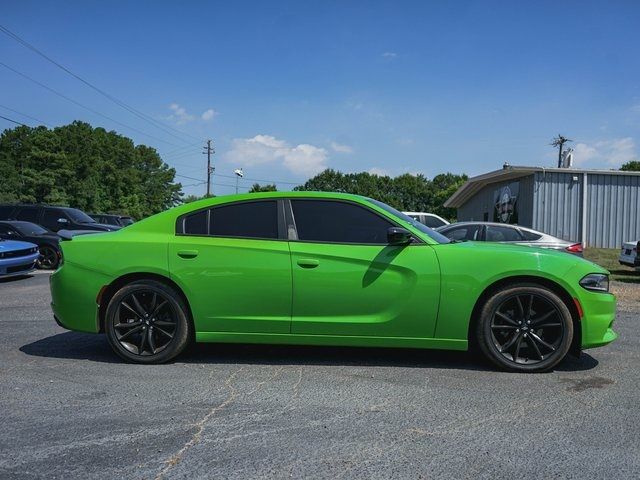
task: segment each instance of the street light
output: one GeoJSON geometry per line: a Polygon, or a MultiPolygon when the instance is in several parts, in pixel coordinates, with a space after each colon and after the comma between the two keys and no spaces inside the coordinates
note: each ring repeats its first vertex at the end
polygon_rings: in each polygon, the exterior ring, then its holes
{"type": "Polygon", "coordinates": [[[242,168],[240,168],[235,170],[234,171],[234,172],[236,176],[236,190],[235,192],[237,195],[238,191],[238,183],[240,178],[243,178],[244,174],[242,168]]]}

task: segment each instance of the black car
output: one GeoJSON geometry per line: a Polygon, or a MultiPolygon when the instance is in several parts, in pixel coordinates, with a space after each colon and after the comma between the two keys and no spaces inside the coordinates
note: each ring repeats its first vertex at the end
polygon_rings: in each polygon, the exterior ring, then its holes
{"type": "Polygon", "coordinates": [[[53,233],[34,223],[21,221],[0,221],[0,239],[17,240],[33,243],[39,247],[40,257],[37,263],[37,267],[45,269],[53,269],[57,268],[61,258],[61,250],[59,244],[60,238],[57,234],[53,233]]]}
{"type": "Polygon", "coordinates": [[[102,224],[113,225],[123,227],[133,224],[134,222],[133,218],[129,216],[112,214],[99,214],[89,213],[88,215],[93,218],[97,222],[102,224]]]}
{"type": "Polygon", "coordinates": [[[109,231],[120,230],[120,226],[102,224],[98,223],[84,212],[78,209],[68,207],[41,205],[0,205],[0,220],[18,220],[30,222],[37,224],[53,232],[61,230],[80,230],[109,231]]]}

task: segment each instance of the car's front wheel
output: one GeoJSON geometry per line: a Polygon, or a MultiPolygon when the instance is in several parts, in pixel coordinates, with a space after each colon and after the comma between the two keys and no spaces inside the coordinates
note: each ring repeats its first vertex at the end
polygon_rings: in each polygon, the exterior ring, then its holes
{"type": "Polygon", "coordinates": [[[573,325],[571,313],[560,297],[552,291],[544,287],[536,285],[515,285],[495,292],[484,304],[477,325],[476,338],[481,350],[489,360],[502,369],[525,372],[537,372],[551,369],[563,360],[569,350],[573,336],[573,325]]]}
{"type": "Polygon", "coordinates": [[[37,262],[38,268],[43,269],[56,269],[59,263],[60,257],[59,251],[52,246],[47,245],[43,245],[39,247],[40,257],[37,262]]]}
{"type": "Polygon", "coordinates": [[[124,286],[117,291],[109,302],[106,313],[105,328],[110,345],[119,356],[130,362],[150,364],[167,362],[181,353],[187,345],[192,334],[192,329],[185,304],[179,294],[172,288],[160,282],[152,280],[139,280],[124,286]]]}

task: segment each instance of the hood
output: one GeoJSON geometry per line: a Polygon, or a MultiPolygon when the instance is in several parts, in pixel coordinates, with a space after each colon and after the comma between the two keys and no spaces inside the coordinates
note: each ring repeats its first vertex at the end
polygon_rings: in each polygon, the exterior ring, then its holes
{"type": "Polygon", "coordinates": [[[0,242],[0,252],[8,252],[32,248],[37,248],[37,245],[27,242],[12,240],[4,240],[0,242]]]}

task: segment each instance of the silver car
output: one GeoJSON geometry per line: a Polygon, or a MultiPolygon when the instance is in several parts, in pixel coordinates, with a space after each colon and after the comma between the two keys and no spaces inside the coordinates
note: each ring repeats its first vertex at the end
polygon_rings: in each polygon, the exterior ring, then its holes
{"type": "Polygon", "coordinates": [[[572,242],[560,239],[532,229],[515,225],[486,222],[458,222],[435,229],[439,232],[452,240],[465,241],[483,241],[490,242],[511,243],[535,247],[559,250],[581,256],[583,255],[583,248],[581,243],[572,242]]]}

